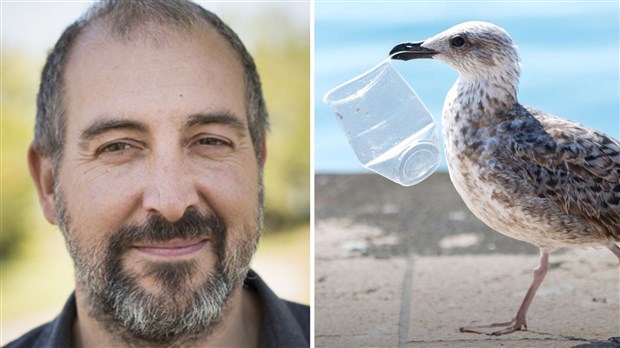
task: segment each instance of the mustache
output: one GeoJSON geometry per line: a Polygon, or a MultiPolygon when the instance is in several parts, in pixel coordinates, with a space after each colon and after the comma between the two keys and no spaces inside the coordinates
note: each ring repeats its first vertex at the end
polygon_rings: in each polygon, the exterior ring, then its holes
{"type": "Polygon", "coordinates": [[[220,217],[213,213],[206,215],[201,214],[196,208],[189,207],[180,219],[174,222],[167,221],[161,214],[151,214],[143,224],[131,224],[123,226],[116,232],[110,240],[109,250],[112,250],[118,253],[130,248],[135,244],[142,243],[165,242],[177,238],[181,239],[200,238],[209,238],[217,246],[221,245],[225,237],[226,226],[220,217]]]}

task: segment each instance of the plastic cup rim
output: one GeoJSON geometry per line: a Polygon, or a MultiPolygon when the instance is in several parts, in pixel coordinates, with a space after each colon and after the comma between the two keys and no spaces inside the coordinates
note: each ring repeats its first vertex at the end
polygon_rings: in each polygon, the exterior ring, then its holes
{"type": "Polygon", "coordinates": [[[346,97],[334,100],[330,99],[330,97],[335,91],[340,89],[345,86],[370,74],[374,72],[379,68],[387,64],[394,69],[392,62],[392,56],[388,57],[370,69],[344,82],[329,90],[323,97],[323,103],[330,105],[337,105],[342,104],[349,101],[351,96],[346,97]]]}

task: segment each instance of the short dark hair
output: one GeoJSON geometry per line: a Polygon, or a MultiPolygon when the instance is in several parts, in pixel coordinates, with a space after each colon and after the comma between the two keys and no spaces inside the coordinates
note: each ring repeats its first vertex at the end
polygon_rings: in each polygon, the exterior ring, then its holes
{"type": "Polygon", "coordinates": [[[63,78],[70,52],[80,34],[97,20],[101,20],[109,26],[110,32],[116,39],[127,40],[133,32],[148,23],[167,25],[181,32],[191,32],[200,23],[206,23],[212,27],[224,38],[228,41],[238,57],[244,71],[249,131],[259,165],[262,165],[262,145],[269,126],[268,116],[263,96],[260,79],[253,59],[235,32],[229,27],[215,14],[192,2],[185,0],[104,0],[95,4],[80,18],[66,28],[49,54],[42,72],[41,81],[37,98],[37,109],[35,125],[34,145],[37,151],[43,156],[52,158],[55,170],[63,153],[66,112],[63,104],[64,84],[63,78]]]}

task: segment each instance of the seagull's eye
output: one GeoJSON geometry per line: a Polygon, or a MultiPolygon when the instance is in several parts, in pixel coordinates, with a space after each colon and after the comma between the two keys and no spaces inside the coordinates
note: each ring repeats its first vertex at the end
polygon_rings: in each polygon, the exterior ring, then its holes
{"type": "Polygon", "coordinates": [[[451,45],[454,47],[461,47],[465,43],[465,39],[463,37],[459,36],[454,36],[450,41],[451,45]]]}

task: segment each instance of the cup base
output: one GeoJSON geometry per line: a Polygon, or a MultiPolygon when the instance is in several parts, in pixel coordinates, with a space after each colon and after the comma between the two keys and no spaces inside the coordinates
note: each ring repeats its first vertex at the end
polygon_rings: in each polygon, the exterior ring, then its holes
{"type": "Polygon", "coordinates": [[[440,153],[438,147],[431,143],[418,143],[413,147],[404,151],[400,156],[400,160],[401,164],[398,171],[399,176],[398,181],[402,186],[411,186],[416,184],[427,178],[429,176],[436,170],[439,164],[440,153]]]}

